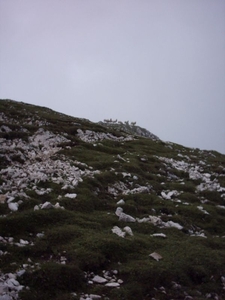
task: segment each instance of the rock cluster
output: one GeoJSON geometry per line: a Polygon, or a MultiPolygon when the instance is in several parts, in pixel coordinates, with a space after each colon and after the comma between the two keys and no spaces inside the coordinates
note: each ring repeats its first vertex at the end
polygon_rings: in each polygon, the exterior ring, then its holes
{"type": "Polygon", "coordinates": [[[60,206],[60,204],[58,202],[54,205],[47,201],[48,202],[46,202],[42,204],[36,205],[34,208],[34,210],[45,209],[54,209],[52,208],[59,209],[66,209],[62,206],[60,206]]]}
{"type": "MultiPolygon", "coordinates": [[[[81,165],[86,168],[83,171],[74,165],[74,160],[73,162],[61,155],[59,159],[53,159],[52,157],[61,149],[60,144],[70,141],[62,135],[56,135],[41,128],[35,134],[30,137],[28,143],[20,139],[14,139],[12,142],[2,138],[1,141],[1,149],[5,154],[3,156],[8,162],[9,166],[0,170],[0,175],[3,182],[0,186],[1,197],[0,202],[3,203],[7,201],[9,209],[12,211],[17,211],[22,201],[21,199],[16,202],[14,201],[15,197],[25,199],[27,198],[26,191],[30,189],[35,191],[39,195],[43,195],[51,192],[51,189],[38,188],[37,183],[42,182],[51,181],[62,186],[62,190],[76,187],[83,179],[86,176],[91,177],[100,172],[97,170],[95,171],[90,167],[83,163],[77,162],[77,166],[81,165]],[[14,160],[15,156],[20,160],[21,161],[14,160]]],[[[73,197],[73,194],[66,194],[65,197],[73,197]]]]}
{"type": "Polygon", "coordinates": [[[118,272],[118,270],[114,270],[106,271],[108,270],[103,270],[102,272],[102,276],[98,275],[96,275],[92,272],[88,273],[86,273],[86,278],[88,279],[88,283],[92,285],[95,284],[99,284],[107,286],[105,287],[119,288],[120,286],[123,282],[123,280],[117,278],[118,272]]]}
{"type": "Polygon", "coordinates": [[[119,237],[123,237],[123,238],[127,235],[125,234],[132,236],[133,236],[133,234],[132,230],[129,226],[125,226],[123,229],[123,230],[117,226],[115,226],[112,228],[112,232],[119,236],[119,237]]]}
{"type": "Polygon", "coordinates": [[[118,137],[113,135],[114,134],[99,132],[97,132],[89,130],[84,131],[80,129],[78,129],[77,132],[78,132],[78,136],[82,141],[90,143],[97,142],[104,140],[108,140],[119,141],[119,142],[124,141],[129,141],[135,139],[131,136],[124,137],[122,136],[118,137]]]}
{"type": "Polygon", "coordinates": [[[17,272],[16,274],[10,273],[5,273],[7,274],[0,273],[0,300],[15,300],[19,299],[19,292],[25,287],[19,283],[18,278],[19,277],[22,275],[21,272],[17,272]]]}
{"type": "MultiPolygon", "coordinates": [[[[167,165],[180,171],[183,171],[189,174],[189,178],[195,180],[201,180],[202,182],[197,187],[197,191],[202,191],[206,190],[213,191],[217,191],[221,193],[225,192],[225,187],[221,187],[219,183],[217,178],[215,178],[219,175],[215,173],[208,174],[210,173],[204,173],[203,165],[204,167],[205,163],[202,161],[200,161],[199,164],[189,163],[191,162],[186,162],[183,160],[176,160],[172,158],[161,157],[155,156],[159,159],[167,164],[167,165]],[[211,177],[216,177],[213,179],[211,179],[211,177]]],[[[189,158],[187,155],[187,160],[189,160],[189,158]]],[[[225,194],[221,195],[225,197],[225,194]]],[[[182,157],[181,153],[180,156],[182,157]]]]}
{"type": "Polygon", "coordinates": [[[126,121],[125,122],[109,119],[105,119],[104,122],[99,122],[99,124],[110,128],[110,127],[114,129],[119,131],[122,130],[128,133],[129,134],[140,136],[151,139],[155,141],[158,141],[159,139],[158,137],[144,128],[141,127],[136,125],[136,122],[132,122],[126,121]]]}
{"type": "Polygon", "coordinates": [[[134,184],[132,183],[134,182],[130,182],[128,186],[128,184],[121,181],[117,181],[119,182],[115,182],[113,185],[109,185],[108,188],[108,192],[113,195],[116,196],[120,194],[126,195],[133,194],[142,194],[149,193],[151,188],[150,186],[139,186],[134,188],[130,188],[130,185],[134,184]]]}
{"type": "Polygon", "coordinates": [[[178,229],[181,230],[183,229],[183,226],[182,226],[178,223],[172,221],[168,221],[166,222],[162,221],[161,216],[153,216],[149,215],[149,217],[145,217],[141,219],[137,218],[137,222],[140,223],[150,223],[154,225],[159,227],[160,228],[169,228],[173,227],[178,229]]]}

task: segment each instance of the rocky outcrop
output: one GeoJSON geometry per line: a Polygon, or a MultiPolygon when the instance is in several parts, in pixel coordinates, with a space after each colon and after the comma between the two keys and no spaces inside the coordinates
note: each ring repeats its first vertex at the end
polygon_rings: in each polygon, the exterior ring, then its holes
{"type": "Polygon", "coordinates": [[[108,133],[97,132],[89,130],[84,131],[80,129],[77,130],[78,133],[78,137],[85,142],[91,143],[96,142],[98,142],[104,140],[111,140],[121,142],[126,141],[130,141],[134,139],[132,136],[123,137],[123,136],[118,137],[112,134],[108,133]]]}
{"type": "Polygon", "coordinates": [[[157,136],[148,131],[148,130],[137,125],[136,126],[136,122],[133,122],[129,123],[129,121],[125,121],[125,122],[115,120],[114,122],[112,119],[107,120],[106,118],[106,120],[99,122],[99,124],[108,128],[111,128],[115,130],[122,131],[123,131],[129,134],[138,136],[148,138],[155,141],[158,141],[159,139],[157,136]]]}

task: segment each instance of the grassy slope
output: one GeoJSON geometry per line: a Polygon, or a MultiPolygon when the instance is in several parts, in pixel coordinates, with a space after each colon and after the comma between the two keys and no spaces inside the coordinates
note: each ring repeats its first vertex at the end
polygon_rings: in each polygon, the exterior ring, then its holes
{"type": "MultiPolygon", "coordinates": [[[[205,191],[200,193],[195,192],[198,181],[190,180],[187,173],[168,166],[156,157],[165,157],[182,160],[178,153],[189,157],[192,163],[205,162],[204,171],[224,175],[225,156],[218,153],[187,148],[174,144],[169,145],[159,141],[142,138],[127,142],[103,141],[96,146],[81,141],[76,135],[78,128],[106,132],[110,130],[85,120],[74,118],[55,112],[49,109],[21,103],[1,100],[0,105],[0,112],[4,112],[8,117],[19,121],[19,125],[0,123],[9,126],[13,130],[9,133],[0,133],[0,137],[9,139],[20,138],[25,140],[39,128],[35,125],[22,125],[29,115],[32,120],[38,119],[48,121],[41,127],[56,133],[67,132],[71,148],[64,147],[56,156],[65,155],[71,159],[85,163],[102,172],[93,178],[87,178],[74,189],[67,192],[77,193],[77,198],[73,200],[62,199],[60,203],[66,210],[33,211],[34,205],[48,201],[56,203],[56,198],[61,192],[61,186],[48,182],[40,182],[38,186],[53,189],[51,193],[40,197],[31,191],[27,193],[31,198],[25,201],[18,211],[10,214],[6,204],[0,204],[0,214],[8,214],[0,219],[1,236],[13,236],[16,241],[22,238],[34,242],[35,246],[17,247],[0,243],[1,250],[9,252],[4,257],[0,256],[0,267],[3,272],[16,271],[30,258],[33,265],[39,263],[41,267],[25,273],[21,280],[31,288],[21,293],[21,299],[72,299],[71,292],[81,292],[106,295],[111,299],[150,299],[154,296],[158,299],[184,299],[184,290],[196,299],[205,299],[205,293],[214,292],[224,296],[220,278],[225,275],[225,237],[225,210],[216,208],[216,205],[224,205],[224,201],[218,192],[205,191]],[[134,217],[142,218],[151,215],[161,215],[164,221],[172,220],[185,227],[181,231],[174,228],[161,229],[151,224],[137,223],[121,224],[114,213],[117,207],[116,202],[122,198],[125,200],[124,211],[134,217]],[[108,191],[108,186],[120,180],[128,184],[133,178],[121,176],[122,171],[138,177],[137,184],[152,186],[150,194],[120,195],[115,199],[108,191]],[[87,285],[83,271],[101,275],[104,269],[110,270],[115,269],[119,270],[119,278],[125,280],[120,289],[109,289],[103,286],[87,285]],[[191,205],[185,205],[161,199],[161,190],[173,190],[184,191],[178,198],[187,202],[191,205]],[[128,225],[132,228],[134,236],[122,239],[110,231],[114,225],[121,227],[128,225]],[[192,237],[187,233],[193,228],[203,230],[208,238],[192,237]],[[164,258],[158,262],[150,258],[149,254],[156,251],[164,258]],[[56,263],[61,255],[65,255],[67,259],[66,266],[56,263]],[[168,179],[168,172],[184,180],[184,186],[176,179],[168,179]],[[168,238],[162,239],[150,236],[160,232],[165,233],[168,238]],[[206,215],[196,208],[201,204],[210,214],[206,215]],[[182,289],[173,289],[173,280],[181,285],[182,289]],[[42,239],[35,236],[40,232],[46,233],[42,239]],[[200,203],[201,197],[210,201],[205,204],[200,203]],[[161,286],[165,287],[167,296],[159,290],[161,286]],[[29,130],[25,133],[20,130],[21,126],[29,130]],[[118,154],[126,160],[117,159],[118,154]]],[[[1,155],[0,168],[5,168],[8,164],[1,155]]],[[[218,177],[221,186],[225,186],[225,176],[218,177]]]]}

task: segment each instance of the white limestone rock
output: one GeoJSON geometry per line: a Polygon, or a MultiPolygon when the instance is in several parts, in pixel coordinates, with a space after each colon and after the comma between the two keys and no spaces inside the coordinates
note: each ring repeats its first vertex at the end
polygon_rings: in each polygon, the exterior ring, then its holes
{"type": "Polygon", "coordinates": [[[115,214],[119,217],[119,221],[128,222],[136,222],[136,220],[131,216],[124,213],[123,214],[123,209],[120,207],[119,206],[116,210],[115,214]]]}
{"type": "Polygon", "coordinates": [[[205,214],[209,215],[209,213],[205,210],[204,209],[202,206],[197,206],[197,208],[205,214]]]}
{"type": "Polygon", "coordinates": [[[19,277],[20,277],[27,271],[24,269],[20,269],[22,270],[17,271],[16,275],[19,277]]]}
{"type": "Polygon", "coordinates": [[[101,284],[108,282],[106,281],[108,280],[98,275],[95,275],[92,279],[93,282],[101,284]]]}
{"type": "Polygon", "coordinates": [[[40,238],[44,237],[44,233],[38,233],[35,235],[39,238],[40,238]]]}
{"type": "Polygon", "coordinates": [[[117,282],[108,282],[110,283],[106,283],[105,286],[110,287],[120,287],[120,284],[117,282]]]}
{"type": "Polygon", "coordinates": [[[150,214],[150,216],[146,218],[146,217],[141,219],[137,218],[138,223],[143,223],[145,222],[150,223],[161,228],[166,228],[173,227],[178,229],[180,230],[184,229],[182,228],[184,227],[179,224],[172,221],[163,222],[160,217],[155,216],[151,216],[150,214]]]}
{"type": "Polygon", "coordinates": [[[115,204],[120,205],[124,205],[125,203],[126,202],[122,199],[120,200],[115,204]]]}
{"type": "Polygon", "coordinates": [[[174,196],[178,196],[180,193],[178,191],[174,190],[170,191],[162,191],[161,194],[162,197],[167,200],[172,200],[170,199],[174,196]]]}
{"type": "Polygon", "coordinates": [[[70,193],[72,194],[68,193],[65,195],[65,197],[73,199],[77,197],[77,194],[75,193],[70,193]]]}
{"type": "Polygon", "coordinates": [[[126,233],[131,236],[133,236],[133,234],[132,229],[128,226],[124,227],[123,229],[125,232],[126,233]]]}
{"type": "Polygon", "coordinates": [[[18,203],[14,202],[10,202],[9,204],[8,202],[8,208],[12,211],[17,211],[18,209],[18,205],[19,207],[18,203]]]}
{"type": "Polygon", "coordinates": [[[166,234],[162,233],[157,233],[150,235],[153,237],[159,237],[166,238],[167,237],[166,234]]]}
{"type": "Polygon", "coordinates": [[[123,211],[124,210],[120,207],[117,207],[115,214],[118,216],[120,216],[123,211]]]}
{"type": "Polygon", "coordinates": [[[92,300],[96,299],[100,299],[103,298],[99,295],[94,294],[90,294],[89,296],[92,300]]]}
{"type": "Polygon", "coordinates": [[[156,252],[154,252],[149,255],[149,256],[156,260],[157,261],[161,260],[162,258],[162,256],[156,252]]]}
{"type": "Polygon", "coordinates": [[[168,222],[163,222],[163,226],[166,227],[170,227],[168,228],[172,227],[176,228],[180,230],[184,229],[183,228],[183,226],[182,226],[178,223],[171,221],[166,221],[168,222]]]}
{"type": "Polygon", "coordinates": [[[131,174],[130,173],[122,172],[123,178],[127,177],[131,177],[131,174]]]}
{"type": "Polygon", "coordinates": [[[45,203],[41,205],[41,209],[51,209],[55,207],[49,202],[45,202],[45,203]]]}
{"type": "Polygon", "coordinates": [[[118,226],[114,226],[112,229],[112,232],[120,237],[124,238],[126,234],[126,232],[123,232],[118,226]]]}
{"type": "Polygon", "coordinates": [[[143,186],[139,186],[141,187],[136,188],[129,190],[131,189],[128,189],[124,191],[123,192],[124,195],[135,194],[142,194],[149,193],[150,190],[149,187],[143,186]]]}
{"type": "Polygon", "coordinates": [[[54,208],[59,209],[64,209],[62,210],[66,209],[62,206],[59,206],[61,205],[57,202],[54,206],[54,208]]]}
{"type": "Polygon", "coordinates": [[[23,245],[28,245],[30,243],[26,240],[20,239],[20,244],[23,245]]]}
{"type": "Polygon", "coordinates": [[[40,209],[38,205],[35,205],[34,207],[34,211],[39,210],[40,209]]]}
{"type": "Polygon", "coordinates": [[[9,288],[13,289],[18,286],[20,285],[18,281],[13,278],[11,278],[6,281],[6,282],[9,288]]]}

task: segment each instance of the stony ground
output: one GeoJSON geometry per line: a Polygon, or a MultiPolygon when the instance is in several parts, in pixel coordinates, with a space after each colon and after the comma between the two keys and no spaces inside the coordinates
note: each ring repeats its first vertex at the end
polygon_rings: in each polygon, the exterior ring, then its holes
{"type": "Polygon", "coordinates": [[[225,299],[225,156],[217,152],[186,148],[176,144],[163,142],[153,134],[144,132],[134,122],[126,132],[108,125],[91,123],[87,120],[70,117],[48,109],[8,100],[0,100],[0,107],[0,273],[0,300],[23,299],[196,299],[225,299]]]}

